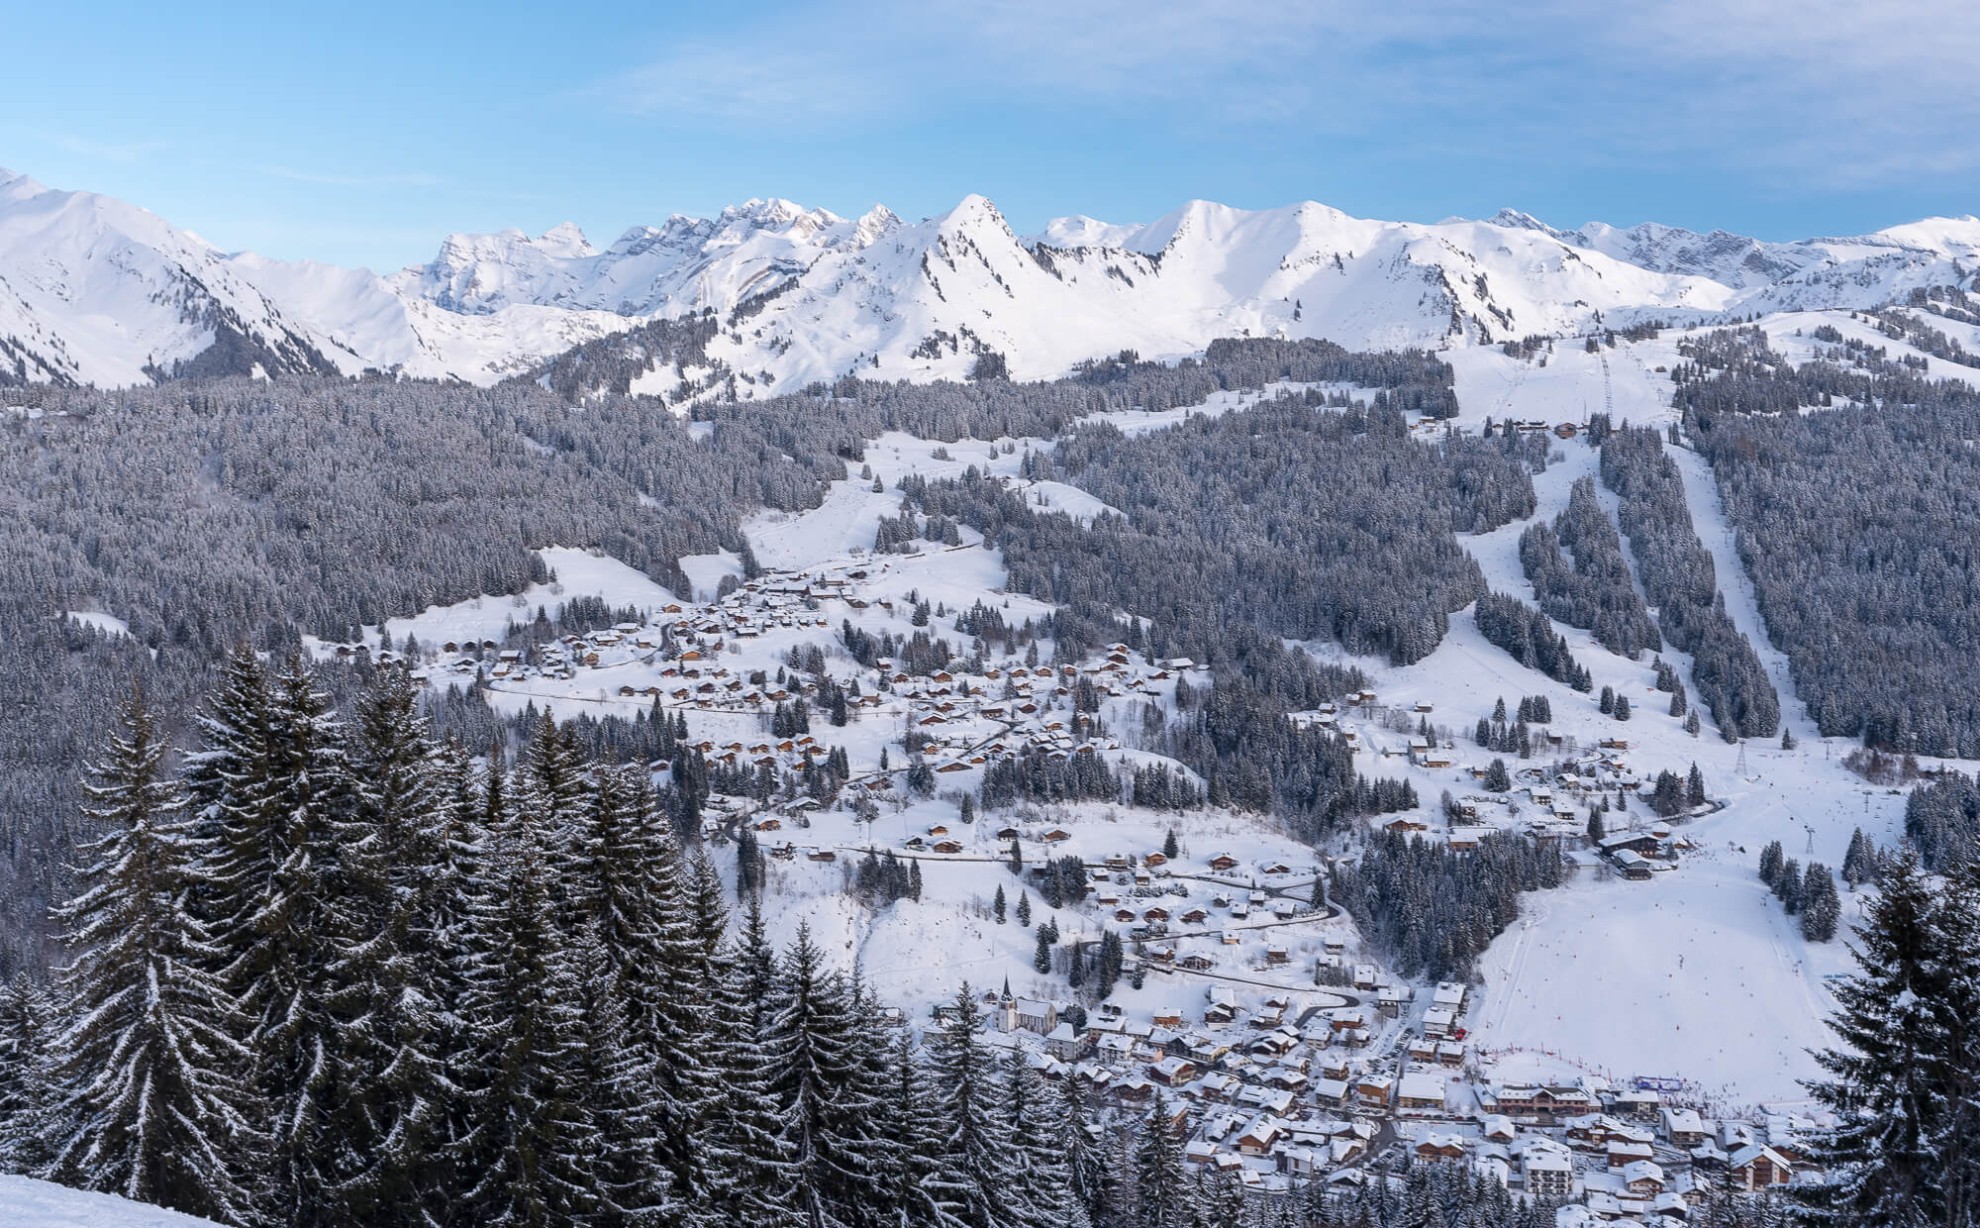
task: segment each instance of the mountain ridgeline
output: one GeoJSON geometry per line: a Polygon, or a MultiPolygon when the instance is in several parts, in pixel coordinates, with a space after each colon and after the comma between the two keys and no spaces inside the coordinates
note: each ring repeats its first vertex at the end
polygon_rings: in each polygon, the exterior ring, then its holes
{"type": "Polygon", "coordinates": [[[126,386],[209,376],[385,373],[486,384],[533,372],[579,345],[632,333],[593,386],[681,398],[762,397],[849,375],[925,382],[1000,371],[1024,380],[1062,376],[1086,359],[1127,350],[1164,360],[1200,352],[1219,337],[1328,338],[1361,350],[1505,341],[1652,321],[1731,322],[1765,311],[1880,307],[1932,286],[1966,286],[1980,258],[1980,221],[1935,219],[1859,237],[1780,243],[1659,226],[1555,228],[1510,210],[1486,220],[1420,224],[1359,219],[1314,202],[1252,212],[1196,200],[1146,225],[1113,225],[1078,216],[1020,236],[990,201],[972,195],[941,216],[910,222],[879,206],[854,219],[777,200],[752,200],[704,219],[677,216],[596,247],[569,224],[541,234],[450,235],[430,262],[388,274],[225,252],[135,206],[91,193],[53,189],[0,170],[0,383],[126,386]],[[660,320],[688,322],[692,344],[650,327],[660,320]]]}

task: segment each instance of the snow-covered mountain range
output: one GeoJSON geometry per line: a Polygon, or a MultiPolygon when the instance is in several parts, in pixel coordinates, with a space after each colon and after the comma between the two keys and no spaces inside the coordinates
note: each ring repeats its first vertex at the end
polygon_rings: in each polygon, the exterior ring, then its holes
{"type": "MultiPolygon", "coordinates": [[[[706,357],[759,395],[845,374],[918,379],[966,376],[983,353],[1001,355],[1012,377],[1053,377],[1082,360],[1132,348],[1144,357],[1179,357],[1227,336],[1325,337],[1355,348],[1484,343],[1656,319],[1682,323],[1777,310],[1880,306],[1922,286],[1969,285],[1980,262],[1980,218],[1931,219],[1862,236],[1770,243],[1722,232],[1702,234],[1652,224],[1560,230],[1511,210],[1485,220],[1417,224],[1358,219],[1314,202],[1254,212],[1198,201],[1144,226],[1059,218],[1031,237],[1016,234],[989,200],[973,195],[941,217],[911,223],[880,207],[855,220],[777,200],[750,201],[706,220],[675,216],[659,227],[636,227],[601,249],[568,224],[533,238],[519,231],[448,237],[431,263],[389,274],[228,253],[134,205],[87,192],[58,191],[0,169],[0,382],[56,381],[116,386],[193,373],[381,370],[483,383],[530,371],[569,348],[657,319],[712,312],[721,328],[706,357]]],[[[680,386],[680,372],[666,369],[634,384],[656,392],[680,386]]]]}

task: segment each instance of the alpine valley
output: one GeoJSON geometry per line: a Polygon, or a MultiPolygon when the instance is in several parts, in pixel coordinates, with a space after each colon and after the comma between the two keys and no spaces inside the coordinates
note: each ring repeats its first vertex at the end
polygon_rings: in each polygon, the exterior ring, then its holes
{"type": "Polygon", "coordinates": [[[386,274],[228,253],[132,204],[0,177],[0,1224],[348,1228],[1772,1228],[1812,1206],[1824,1228],[1970,1226],[1980,1145],[1980,218],[1931,219],[1855,237],[1776,242],[1657,226],[1556,228],[1519,212],[1432,224],[1360,220],[1312,202],[1253,213],[1198,201],[1145,225],[1065,217],[1023,237],[981,196],[920,222],[762,200],[593,242],[575,228],[447,237],[430,263],[386,274]]]}

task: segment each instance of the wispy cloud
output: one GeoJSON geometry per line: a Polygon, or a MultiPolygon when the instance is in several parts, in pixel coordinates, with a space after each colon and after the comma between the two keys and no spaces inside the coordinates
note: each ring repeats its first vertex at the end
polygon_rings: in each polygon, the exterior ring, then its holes
{"type": "Polygon", "coordinates": [[[120,164],[136,163],[163,152],[170,148],[169,142],[162,140],[146,140],[122,142],[106,142],[66,132],[45,133],[45,139],[51,144],[70,153],[99,161],[120,164]]]}
{"type": "Polygon", "coordinates": [[[871,114],[897,96],[895,88],[872,70],[854,71],[845,60],[843,38],[822,38],[804,47],[801,36],[775,40],[752,40],[733,46],[702,41],[670,48],[662,57],[599,84],[590,92],[613,109],[658,119],[716,123],[765,131],[798,131],[871,114]]]}
{"type": "Polygon", "coordinates": [[[592,91],[615,109],[665,122],[710,124],[757,136],[814,132],[839,124],[898,125],[936,114],[993,124],[1013,106],[1076,108],[1190,138],[1267,142],[1272,132],[1395,141],[1415,156],[1542,158],[1590,167],[1655,163],[1689,174],[1707,165],[1789,186],[1799,182],[1847,191],[1895,174],[1941,175],[1980,169],[1980,93],[1970,83],[1980,56],[1980,6],[1961,0],[1655,0],[1595,7],[1578,0],[1530,0],[1515,13],[1462,0],[1318,0],[1294,6],[1270,0],[881,0],[854,19],[834,5],[813,5],[662,49],[645,65],[601,83],[592,91]]]}
{"type": "Polygon", "coordinates": [[[273,177],[301,183],[323,186],[368,189],[441,186],[445,181],[443,177],[423,172],[348,174],[302,170],[282,165],[270,165],[262,168],[264,173],[273,177]]]}

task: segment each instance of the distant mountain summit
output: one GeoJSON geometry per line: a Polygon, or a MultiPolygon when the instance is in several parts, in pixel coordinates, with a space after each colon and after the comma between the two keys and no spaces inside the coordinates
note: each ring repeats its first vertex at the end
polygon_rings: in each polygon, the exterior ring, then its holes
{"type": "MultiPolygon", "coordinates": [[[[1015,378],[1054,377],[1083,360],[1131,349],[1146,357],[1179,358],[1225,336],[1325,337],[1356,348],[1485,344],[1536,334],[1567,334],[1655,319],[1684,324],[1775,311],[1881,306],[1926,286],[1968,286],[1980,261],[1980,219],[1930,219],[1858,237],[1771,243],[1721,231],[1704,234],[1652,224],[1560,230],[1519,211],[1425,225],[1360,219],[1312,202],[1253,212],[1198,200],[1146,225],[1063,217],[1020,237],[987,198],[970,195],[945,215],[911,223],[880,207],[855,220],[778,199],[751,200],[710,218],[672,217],[659,226],[634,227],[601,249],[568,222],[542,234],[450,235],[430,263],[386,274],[224,252],[140,208],[95,193],[59,191],[0,170],[0,382],[127,385],[190,375],[381,371],[484,383],[540,370],[553,356],[654,321],[713,317],[703,357],[741,395],[764,395],[847,374],[919,380],[965,377],[988,354],[1015,378]]],[[[656,351],[650,389],[681,386],[656,351]]]]}

